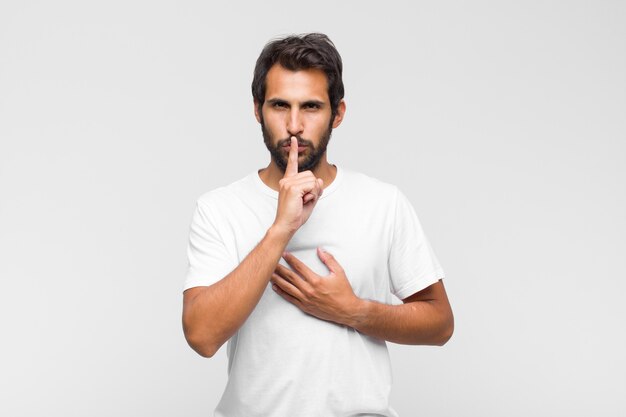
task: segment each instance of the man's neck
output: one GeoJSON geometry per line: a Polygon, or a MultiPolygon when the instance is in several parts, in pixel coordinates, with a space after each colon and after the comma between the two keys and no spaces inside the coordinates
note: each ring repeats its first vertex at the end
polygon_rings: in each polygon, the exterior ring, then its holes
{"type": "MultiPolygon", "coordinates": [[[[284,177],[284,172],[272,160],[267,167],[258,172],[260,179],[269,187],[276,191],[279,191],[279,181],[284,177]]],[[[337,167],[328,163],[324,158],[312,172],[316,178],[321,178],[324,183],[324,188],[328,187],[335,179],[337,172],[337,167]]]]}

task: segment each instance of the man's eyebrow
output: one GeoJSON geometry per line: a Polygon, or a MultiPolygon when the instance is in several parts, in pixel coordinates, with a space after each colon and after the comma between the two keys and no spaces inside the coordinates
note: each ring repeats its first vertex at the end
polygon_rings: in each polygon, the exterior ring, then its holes
{"type": "Polygon", "coordinates": [[[267,100],[267,102],[270,104],[288,104],[286,100],[278,98],[272,98],[267,100]]]}
{"type": "Polygon", "coordinates": [[[315,105],[319,107],[321,107],[325,105],[324,101],[316,100],[308,100],[302,103],[301,102],[301,106],[310,105],[315,105]]]}

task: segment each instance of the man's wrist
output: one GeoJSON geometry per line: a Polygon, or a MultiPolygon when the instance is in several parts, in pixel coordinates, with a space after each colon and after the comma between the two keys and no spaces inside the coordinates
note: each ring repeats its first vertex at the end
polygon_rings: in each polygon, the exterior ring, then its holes
{"type": "Polygon", "coordinates": [[[286,229],[275,224],[274,224],[267,230],[266,237],[273,241],[283,245],[285,248],[293,236],[294,233],[286,229]]]}
{"type": "Polygon", "coordinates": [[[372,302],[368,300],[362,299],[357,297],[355,301],[350,309],[347,313],[347,318],[344,324],[356,330],[358,330],[368,317],[369,311],[372,306],[372,302]]]}

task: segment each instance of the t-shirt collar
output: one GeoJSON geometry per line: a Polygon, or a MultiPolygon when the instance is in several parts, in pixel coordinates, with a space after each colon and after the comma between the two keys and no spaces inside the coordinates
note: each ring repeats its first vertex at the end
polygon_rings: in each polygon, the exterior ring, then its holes
{"type": "MultiPolygon", "coordinates": [[[[254,183],[256,188],[263,193],[275,199],[278,199],[278,191],[274,190],[265,184],[261,179],[259,175],[259,171],[255,170],[254,172],[250,174],[254,183]]],[[[335,178],[334,179],[329,186],[325,187],[322,194],[320,200],[325,198],[333,193],[338,187],[343,177],[343,170],[338,166],[333,164],[337,169],[335,178]]]]}

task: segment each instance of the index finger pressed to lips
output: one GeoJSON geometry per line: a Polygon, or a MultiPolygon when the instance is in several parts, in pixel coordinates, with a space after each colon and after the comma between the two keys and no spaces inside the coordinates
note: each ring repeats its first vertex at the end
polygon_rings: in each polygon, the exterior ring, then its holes
{"type": "Polygon", "coordinates": [[[288,161],[284,177],[288,177],[296,175],[298,172],[298,146],[297,139],[295,136],[291,136],[291,141],[289,154],[288,161]]]}

